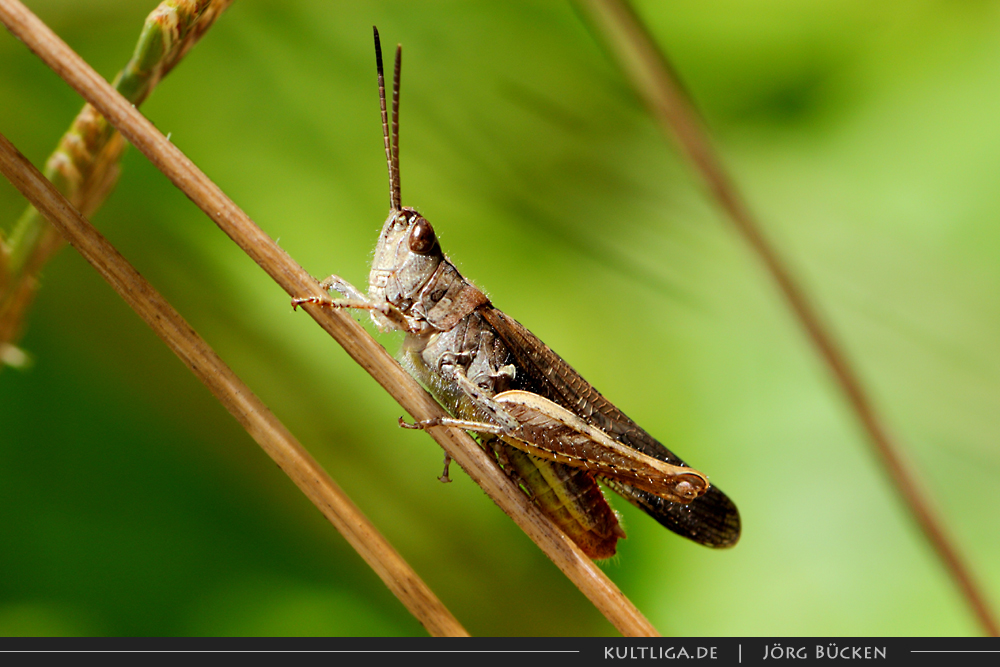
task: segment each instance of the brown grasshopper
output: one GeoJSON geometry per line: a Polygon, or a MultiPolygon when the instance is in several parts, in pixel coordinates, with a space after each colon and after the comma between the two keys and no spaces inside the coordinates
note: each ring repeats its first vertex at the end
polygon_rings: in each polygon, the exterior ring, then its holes
{"type": "MultiPolygon", "coordinates": [[[[391,209],[376,246],[366,294],[334,275],[320,285],[345,297],[293,299],[293,307],[308,302],[329,307],[367,309],[380,330],[405,330],[401,362],[455,417],[401,425],[413,428],[452,426],[474,432],[511,478],[592,558],[610,558],[623,531],[598,486],[598,479],[674,532],[710,547],[732,547],[740,537],[740,519],[735,505],[699,471],[692,469],[615,407],[536,336],[490,303],[485,295],[461,275],[443,253],[430,223],[414,209],[401,206],[398,152],[398,123],[401,46],[396,50],[390,134],[380,42],[377,28],[374,32],[383,133],[389,174],[391,209]]],[[[448,456],[442,481],[447,481],[448,456]]]]}

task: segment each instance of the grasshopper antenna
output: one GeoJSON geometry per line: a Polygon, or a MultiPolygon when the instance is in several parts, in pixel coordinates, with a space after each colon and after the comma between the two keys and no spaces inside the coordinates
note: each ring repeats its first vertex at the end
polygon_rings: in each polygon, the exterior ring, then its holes
{"type": "Polygon", "coordinates": [[[401,62],[401,46],[397,47],[395,66],[393,96],[393,118],[391,140],[385,90],[384,73],[380,40],[377,28],[373,26],[377,68],[379,93],[384,144],[388,166],[390,190],[390,207],[393,212],[401,209],[401,202],[398,161],[398,119],[399,85],[401,62]]]}
{"type": "Polygon", "coordinates": [[[395,56],[393,88],[391,141],[392,151],[390,168],[394,175],[395,188],[392,194],[394,209],[401,209],[401,179],[399,165],[399,110],[401,67],[401,57],[402,49],[401,44],[397,44],[397,48],[395,56]]]}

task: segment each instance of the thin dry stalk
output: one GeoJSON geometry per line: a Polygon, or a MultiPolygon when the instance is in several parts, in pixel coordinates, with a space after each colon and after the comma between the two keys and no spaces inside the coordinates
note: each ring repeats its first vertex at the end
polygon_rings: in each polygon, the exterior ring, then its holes
{"type": "Polygon", "coordinates": [[[1000,628],[983,592],[969,570],[957,544],[946,530],[875,407],[857,372],[808,297],[766,238],[713,149],[699,116],[665,56],[626,0],[579,0],[580,5],[604,34],[610,47],[635,89],[666,133],[678,142],[715,199],[762,262],[848,401],[907,508],[948,571],[984,630],[990,636],[1000,636],[1000,628]]]}
{"type": "Polygon", "coordinates": [[[348,541],[431,634],[437,636],[468,636],[464,629],[426,585],[286,428],[168,303],[4,136],[0,133],[0,170],[105,279],[209,389],[265,451],[348,541]]]}
{"type": "MultiPolygon", "coordinates": [[[[316,281],[255,224],[185,156],[65,44],[17,0],[0,0],[0,21],[89,102],[275,280],[292,297],[325,296],[316,281]]],[[[440,426],[429,433],[544,552],[619,631],[628,636],[654,636],[659,633],[598,567],[577,548],[526,496],[465,432],[440,426]]],[[[417,421],[448,416],[433,399],[352,317],[340,311],[307,304],[304,309],[417,421]]]]}

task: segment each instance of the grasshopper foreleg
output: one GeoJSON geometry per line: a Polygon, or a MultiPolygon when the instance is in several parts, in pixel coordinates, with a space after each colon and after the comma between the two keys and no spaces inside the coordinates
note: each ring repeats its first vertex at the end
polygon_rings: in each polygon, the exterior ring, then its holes
{"type": "Polygon", "coordinates": [[[367,295],[359,290],[347,281],[336,275],[331,275],[319,283],[324,292],[329,292],[333,290],[343,295],[349,299],[361,302],[369,302],[367,295]]]}
{"type": "Polygon", "coordinates": [[[345,299],[333,299],[329,297],[312,297],[296,298],[292,300],[293,309],[305,303],[313,303],[332,308],[349,308],[375,310],[380,309],[365,294],[339,276],[331,275],[319,283],[320,288],[327,293],[333,290],[345,296],[345,299]]]}
{"type": "Polygon", "coordinates": [[[374,301],[347,281],[336,275],[331,275],[319,283],[324,292],[335,291],[341,294],[346,298],[335,299],[328,296],[293,298],[292,303],[293,310],[301,305],[309,303],[318,305],[325,308],[343,308],[372,311],[377,323],[382,330],[395,328],[410,331],[412,327],[403,314],[396,308],[389,303],[374,301]]]}

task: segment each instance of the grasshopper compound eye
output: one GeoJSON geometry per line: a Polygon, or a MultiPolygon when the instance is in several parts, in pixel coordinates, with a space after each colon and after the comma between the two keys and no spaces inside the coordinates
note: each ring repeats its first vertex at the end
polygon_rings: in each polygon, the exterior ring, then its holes
{"type": "Polygon", "coordinates": [[[437,241],[436,236],[430,223],[424,217],[418,217],[416,220],[410,233],[408,244],[411,251],[418,254],[424,255],[429,254],[434,250],[437,245],[437,241]]]}

